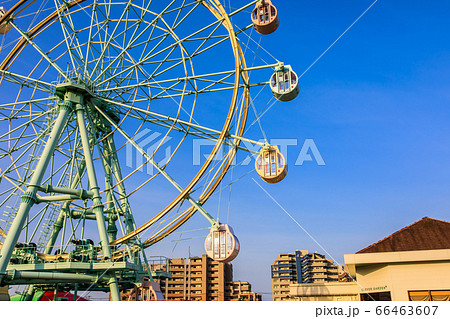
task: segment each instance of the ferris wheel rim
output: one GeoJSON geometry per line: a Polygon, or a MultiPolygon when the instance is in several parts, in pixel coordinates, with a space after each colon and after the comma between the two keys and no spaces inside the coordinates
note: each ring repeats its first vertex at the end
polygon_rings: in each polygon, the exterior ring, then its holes
{"type": "MultiPolygon", "coordinates": [[[[241,63],[245,65],[245,58],[240,51],[240,47],[232,25],[230,22],[227,14],[218,0],[210,0],[210,7],[207,8],[217,17],[221,15],[226,21],[228,18],[228,24],[223,24],[227,29],[229,33],[235,58],[235,82],[233,95],[228,115],[220,135],[210,156],[191,181],[177,197],[163,210],[168,212],[178,205],[194,187],[205,173],[209,167],[228,134],[233,115],[237,110],[237,103],[239,92],[239,84],[241,73],[241,63]]],[[[22,51],[23,47],[27,45],[26,39],[22,38],[0,65],[0,70],[6,70],[14,61],[14,57],[22,51]]],[[[46,25],[58,17],[59,8],[51,14],[29,32],[30,37],[37,36],[46,25]]],[[[201,195],[206,194],[200,201],[205,202],[212,194],[229,169],[230,165],[226,163],[224,172],[219,174],[219,180],[214,181],[212,191],[206,191],[201,195]]],[[[113,242],[113,244],[117,245],[125,242],[139,234],[147,228],[141,228],[146,224],[129,233],[113,242]]],[[[75,0],[67,4],[70,8],[85,1],[87,0],[75,0]]],[[[17,10],[21,5],[25,4],[28,0],[22,0],[12,9],[17,10]]],[[[245,90],[246,105],[248,103],[248,90],[245,90]]],[[[237,136],[243,136],[244,129],[240,129],[237,136]]],[[[235,155],[235,151],[229,158],[230,163],[235,155]]],[[[245,108],[244,117],[247,117],[248,108],[245,108]]],[[[243,125],[245,129],[245,120],[239,120],[243,125]]],[[[191,216],[196,212],[194,208],[191,216]]],[[[5,15],[2,19],[6,19],[5,15]]],[[[247,68],[244,65],[243,69],[247,68]]],[[[237,143],[241,142],[238,139],[237,143]]]]}

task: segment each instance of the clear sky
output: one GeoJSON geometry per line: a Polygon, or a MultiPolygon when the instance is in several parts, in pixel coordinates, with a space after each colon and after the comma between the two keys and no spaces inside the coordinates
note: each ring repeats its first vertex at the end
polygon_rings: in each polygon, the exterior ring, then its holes
{"type": "MultiPolygon", "coordinates": [[[[260,37],[253,31],[246,32],[268,52],[258,48],[256,59],[250,50],[246,50],[247,63],[260,66],[262,60],[273,63],[272,57],[291,65],[300,77],[301,92],[297,99],[289,103],[277,102],[260,120],[268,139],[281,139],[290,144],[287,156],[289,171],[287,177],[280,183],[272,185],[263,182],[253,170],[253,163],[237,167],[225,178],[222,191],[217,193],[206,206],[209,212],[232,225],[241,243],[241,252],[233,262],[235,280],[249,280],[254,291],[263,294],[263,300],[271,300],[270,266],[279,253],[293,252],[297,249],[320,252],[342,264],[344,254],[351,254],[426,216],[449,221],[450,172],[448,168],[450,134],[450,35],[449,2],[442,0],[430,2],[419,1],[355,0],[336,1],[332,0],[301,1],[273,0],[279,11],[280,27],[274,34],[260,37]],[[300,165],[295,164],[306,139],[313,140],[326,165],[318,165],[314,157],[300,165]]],[[[208,230],[191,233],[179,233],[147,250],[147,256],[183,257],[204,254],[203,242],[208,230]]],[[[162,204],[173,198],[173,193],[167,194],[154,185],[135,194],[132,205],[139,225],[150,218],[162,204]]],[[[223,99],[219,96],[210,99],[195,119],[219,129],[223,122],[223,99]]],[[[254,102],[258,114],[272,104],[270,91],[267,87],[254,102]]],[[[226,53],[218,51],[209,57],[220,67],[230,69],[226,53]]],[[[182,231],[208,227],[208,223],[200,216],[195,216],[182,231]]],[[[148,177],[143,171],[127,182],[128,189],[133,189],[148,177]]],[[[264,137],[258,125],[254,123],[245,135],[256,140],[264,137]]],[[[233,22],[242,27],[250,23],[249,11],[232,18],[233,22]]],[[[242,6],[246,1],[223,0],[225,8],[230,11],[242,6]]],[[[180,152],[189,160],[193,150],[189,146],[180,152]]],[[[249,125],[256,118],[250,110],[249,125]]],[[[125,175],[132,169],[123,167],[125,175]]],[[[240,153],[238,162],[247,155],[240,153]]],[[[5,90],[3,96],[13,99],[5,90]]],[[[270,72],[262,75],[267,80],[270,72]]],[[[260,89],[252,91],[254,97],[260,89]]]]}

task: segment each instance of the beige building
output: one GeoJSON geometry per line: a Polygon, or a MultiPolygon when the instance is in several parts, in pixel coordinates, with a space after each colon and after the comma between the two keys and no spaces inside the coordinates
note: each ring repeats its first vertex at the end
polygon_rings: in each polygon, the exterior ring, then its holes
{"type": "Polygon", "coordinates": [[[356,282],[331,282],[329,283],[298,284],[294,284],[290,286],[289,299],[287,300],[306,301],[360,301],[359,292],[360,290],[356,282]]]}
{"type": "Polygon", "coordinates": [[[225,292],[228,297],[230,301],[262,301],[262,295],[258,294],[251,291],[251,284],[246,281],[237,281],[235,282],[231,282],[226,284],[225,292]]]}
{"type": "Polygon", "coordinates": [[[162,278],[158,280],[160,285],[161,290],[166,300],[212,301],[236,301],[240,300],[255,301],[261,300],[261,295],[252,292],[250,283],[243,281],[233,282],[233,272],[231,263],[224,263],[215,261],[205,255],[201,257],[194,257],[187,260],[185,258],[171,259],[168,262],[172,278],[162,278]]]}
{"type": "Polygon", "coordinates": [[[339,270],[337,265],[334,265],[333,261],[326,259],[324,255],[316,253],[310,253],[306,250],[298,250],[294,253],[280,254],[272,264],[271,268],[272,278],[272,295],[273,301],[279,301],[290,300],[290,289],[291,285],[300,284],[311,285],[316,283],[333,282],[337,282],[339,279],[339,270]]]}
{"type": "Polygon", "coordinates": [[[284,254],[280,254],[275,260],[272,264],[271,268],[272,278],[272,301],[280,301],[287,300],[289,297],[290,285],[296,283],[297,283],[297,272],[296,259],[295,254],[289,253],[284,254]]]}
{"type": "Polygon", "coordinates": [[[331,283],[311,285],[294,284],[290,286],[290,296],[296,300],[378,300],[382,301],[433,300],[450,300],[450,223],[426,217],[361,250],[355,254],[345,255],[344,259],[349,273],[356,281],[345,283],[331,283]]]}

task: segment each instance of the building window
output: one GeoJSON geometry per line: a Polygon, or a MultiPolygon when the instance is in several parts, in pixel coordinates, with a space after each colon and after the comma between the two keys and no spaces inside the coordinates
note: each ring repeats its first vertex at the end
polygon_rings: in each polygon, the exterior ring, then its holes
{"type": "Polygon", "coordinates": [[[388,292],[370,293],[361,294],[361,301],[391,301],[391,295],[390,291],[386,291],[388,292]]]}
{"type": "Polygon", "coordinates": [[[424,290],[420,291],[408,291],[409,299],[411,301],[450,301],[450,290],[424,290]]]}

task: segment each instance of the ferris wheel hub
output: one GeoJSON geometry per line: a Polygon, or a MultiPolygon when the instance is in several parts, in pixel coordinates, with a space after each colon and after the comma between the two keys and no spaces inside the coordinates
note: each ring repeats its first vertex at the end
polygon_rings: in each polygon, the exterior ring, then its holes
{"type": "MultiPolygon", "coordinates": [[[[73,81],[70,81],[59,84],[56,86],[55,95],[66,103],[73,104],[69,108],[74,106],[79,108],[82,107],[86,107],[86,103],[90,103],[98,107],[106,112],[106,113],[114,122],[119,123],[120,119],[120,115],[111,108],[107,102],[106,102],[100,97],[95,94],[92,86],[81,83],[77,83],[73,81]]],[[[93,107],[89,111],[95,112],[93,107]]]]}
{"type": "Polygon", "coordinates": [[[69,101],[76,105],[77,104],[84,104],[85,100],[88,100],[96,96],[86,85],[72,82],[69,82],[63,83],[56,85],[55,95],[65,101],[69,101]]]}

